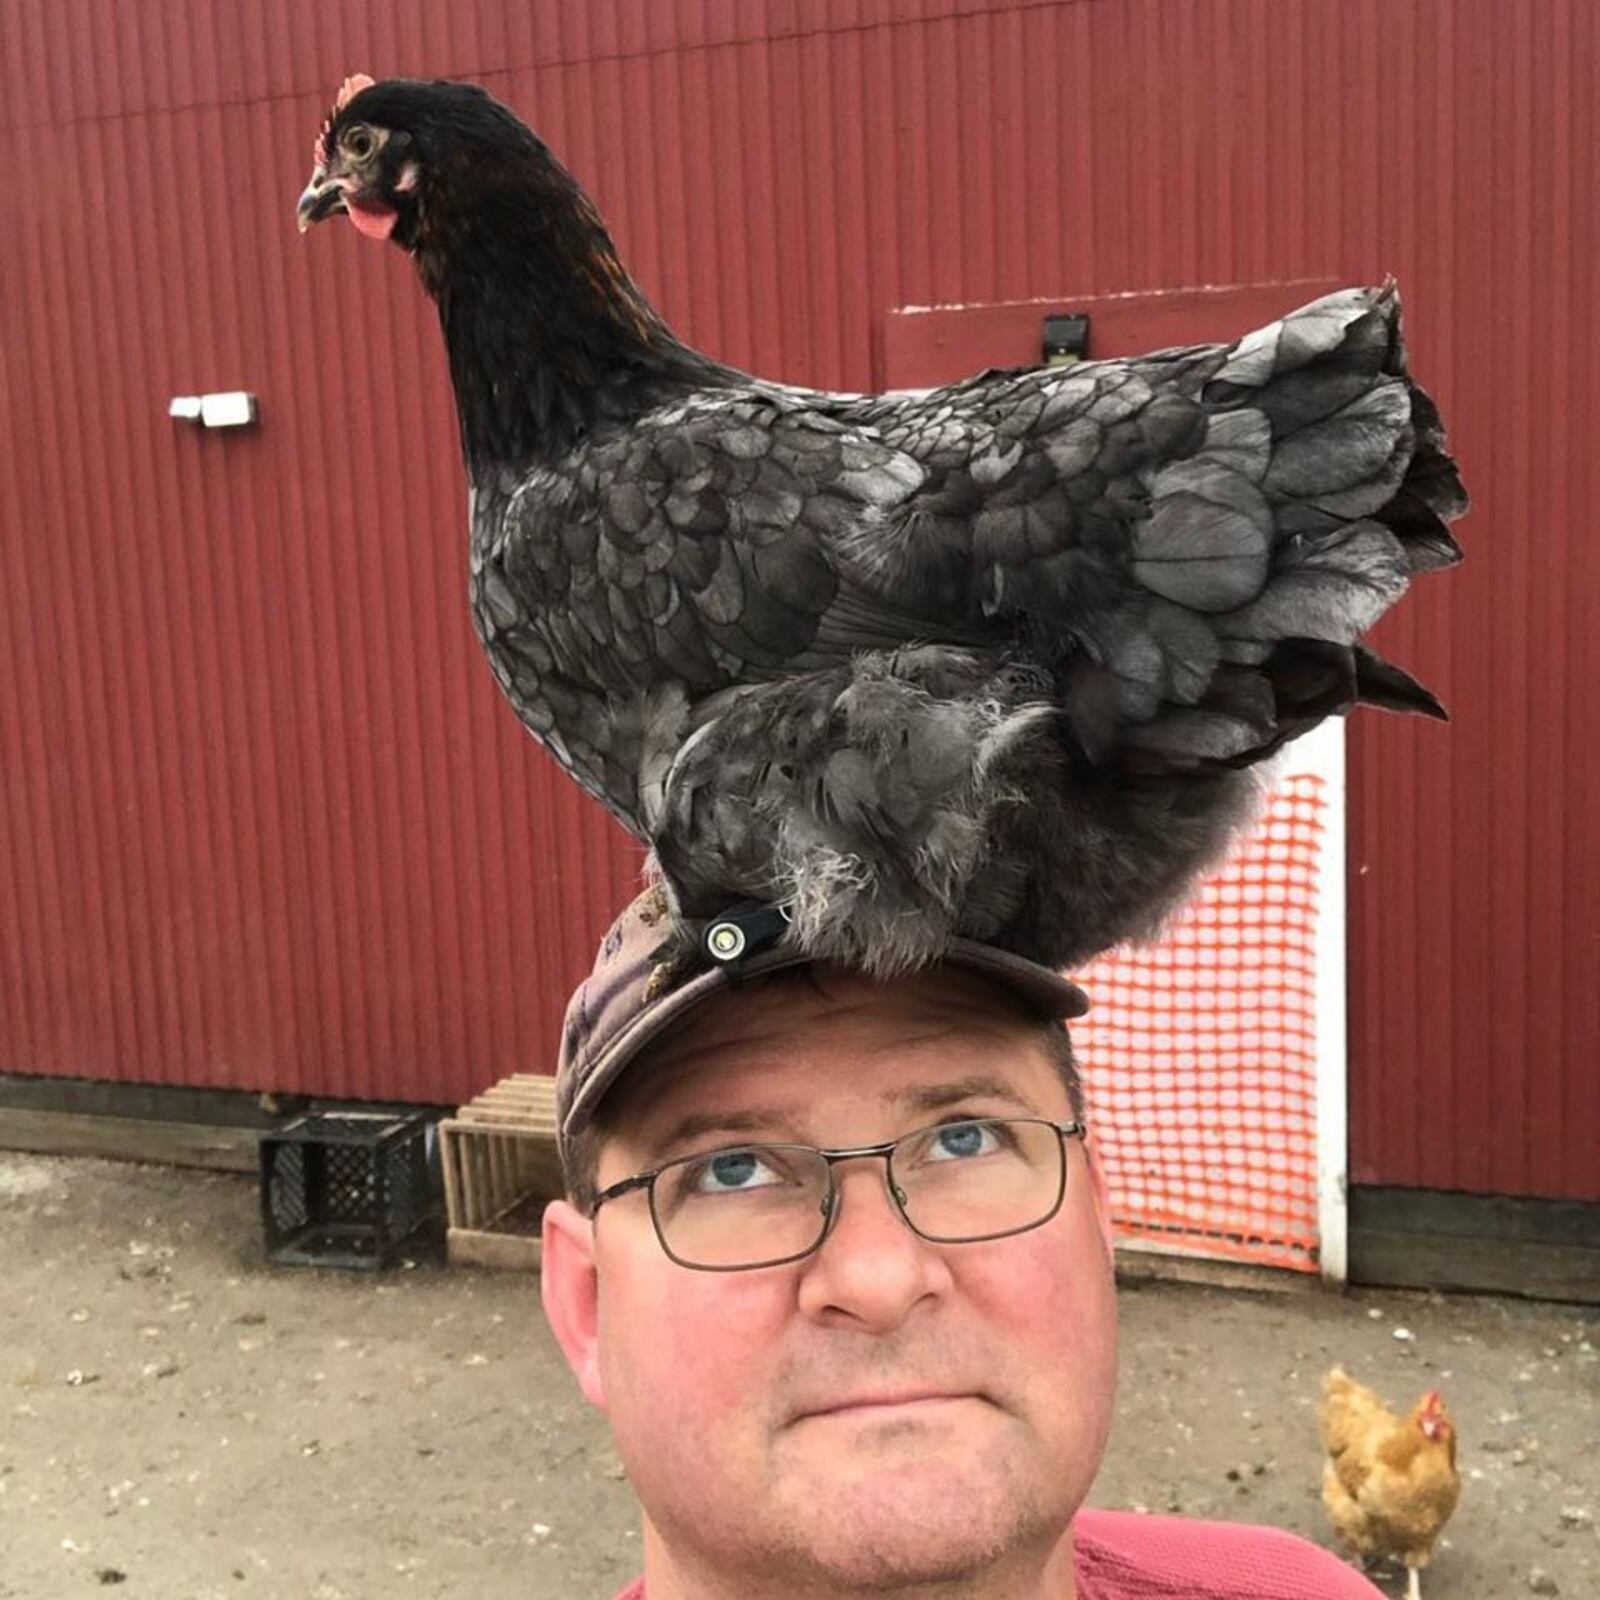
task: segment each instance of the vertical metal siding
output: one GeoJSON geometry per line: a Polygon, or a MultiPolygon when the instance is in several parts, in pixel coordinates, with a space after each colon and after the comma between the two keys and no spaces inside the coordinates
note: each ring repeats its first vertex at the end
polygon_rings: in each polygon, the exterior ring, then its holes
{"type": "Polygon", "coordinates": [[[1431,269],[1430,330],[1414,340],[1451,395],[1451,421],[1477,497],[1469,567],[1452,579],[1449,600],[1395,618],[1386,640],[1400,657],[1435,662],[1457,720],[1440,752],[1384,722],[1358,728],[1353,832],[1352,1177],[1483,1192],[1600,1196],[1600,988],[1600,747],[1590,687],[1600,664],[1600,558],[1585,528],[1597,481],[1587,438],[1600,400],[1600,378],[1584,309],[1596,293],[1596,26],[1589,7],[1450,7],[1432,41],[1437,74],[1417,73],[1413,96],[1392,100],[1419,158],[1394,209],[1414,221],[1411,243],[1431,269]]]}
{"type": "Polygon", "coordinates": [[[1584,690],[1598,678],[1600,557],[1581,535],[1595,485],[1584,435],[1600,397],[1585,310],[1596,301],[1596,22],[1579,0],[986,0],[569,0],[250,5],[198,0],[161,8],[0,0],[0,145],[17,189],[0,255],[9,329],[0,359],[3,610],[0,1068],[448,1099],[550,1052],[561,996],[633,873],[620,837],[522,738],[478,659],[462,600],[463,492],[435,320],[399,255],[346,236],[297,241],[287,216],[326,97],[346,70],[472,75],[518,106],[594,191],[640,281],[686,337],[737,363],[800,382],[869,388],[883,315],[900,306],[1398,274],[1420,371],[1443,401],[1478,501],[1463,571],[1425,586],[1385,629],[1384,647],[1442,690],[1457,715],[1449,732],[1371,716],[1355,725],[1352,862],[1353,1176],[1363,1180],[1571,1196],[1599,1195],[1600,745],[1584,690]],[[264,425],[252,438],[194,436],[160,416],[168,393],[237,384],[260,390],[264,425]]]}
{"type": "Polygon", "coordinates": [[[195,54],[198,99],[109,110],[80,63],[100,53],[52,12],[6,34],[41,52],[3,134],[22,186],[3,278],[29,317],[8,318],[6,564],[5,822],[0,1069],[376,1096],[459,1099],[494,1075],[549,1057],[563,998],[637,873],[637,851],[530,748],[497,696],[464,616],[463,490],[435,326],[398,254],[298,248],[288,209],[328,93],[205,99],[206,30],[166,38],[150,12],[151,36],[121,43],[147,61],[195,54]],[[166,420],[169,394],[238,385],[261,393],[264,425],[253,434],[205,435],[166,420]]]}

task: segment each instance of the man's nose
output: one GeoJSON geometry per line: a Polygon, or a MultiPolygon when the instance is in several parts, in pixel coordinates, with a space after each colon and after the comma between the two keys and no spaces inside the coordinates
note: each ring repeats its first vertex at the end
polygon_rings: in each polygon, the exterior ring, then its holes
{"type": "Polygon", "coordinates": [[[824,1322],[847,1323],[869,1332],[888,1332],[899,1326],[921,1300],[944,1293],[953,1281],[943,1251],[911,1231],[888,1192],[883,1164],[863,1161],[836,1168],[835,1221],[818,1251],[805,1262],[800,1288],[800,1306],[807,1315],[824,1322]]]}

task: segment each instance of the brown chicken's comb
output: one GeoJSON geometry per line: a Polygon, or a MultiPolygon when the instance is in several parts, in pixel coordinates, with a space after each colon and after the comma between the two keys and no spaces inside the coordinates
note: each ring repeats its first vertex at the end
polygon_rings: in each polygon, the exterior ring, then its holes
{"type": "Polygon", "coordinates": [[[325,121],[314,145],[314,165],[327,166],[330,156],[327,146],[327,136],[331,129],[332,121],[349,103],[357,95],[375,84],[375,80],[366,74],[358,73],[346,76],[338,90],[331,115],[325,121]]]}

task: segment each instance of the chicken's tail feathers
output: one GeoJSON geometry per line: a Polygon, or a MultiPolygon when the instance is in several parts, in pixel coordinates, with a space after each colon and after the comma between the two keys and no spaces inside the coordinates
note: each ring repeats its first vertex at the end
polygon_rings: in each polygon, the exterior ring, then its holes
{"type": "Polygon", "coordinates": [[[1448,523],[1464,515],[1471,505],[1456,463],[1447,448],[1445,430],[1440,411],[1432,397],[1411,375],[1403,332],[1403,320],[1398,286],[1392,276],[1374,295],[1374,308],[1384,317],[1390,340],[1384,372],[1405,382],[1414,442],[1405,475],[1392,498],[1376,515],[1402,540],[1413,575],[1453,566],[1462,559],[1462,551],[1448,529],[1448,523]]]}
{"type": "Polygon", "coordinates": [[[1315,563],[1332,593],[1321,607],[1296,594],[1286,607],[1285,621],[1294,621],[1295,599],[1308,637],[1348,647],[1352,692],[1346,710],[1362,704],[1449,720],[1442,702],[1411,675],[1362,646],[1358,638],[1404,595],[1412,577],[1455,565],[1463,555],[1447,524],[1463,515],[1470,505],[1435,401],[1410,373],[1398,285],[1391,276],[1378,288],[1355,289],[1316,301],[1283,319],[1278,342],[1285,393],[1269,380],[1257,398],[1274,430],[1274,458],[1266,483],[1276,486],[1274,568],[1298,590],[1315,563]],[[1321,389],[1323,402],[1308,404],[1307,393],[1321,389]]]}
{"type": "Polygon", "coordinates": [[[1408,673],[1364,647],[1358,646],[1353,649],[1359,702],[1397,711],[1418,713],[1442,721],[1450,721],[1448,711],[1433,693],[1408,673]]]}
{"type": "Polygon", "coordinates": [[[1073,723],[1095,760],[1114,748],[1137,769],[1160,771],[1257,762],[1325,718],[1364,703],[1442,718],[1445,708],[1422,684],[1361,646],[1362,636],[1405,594],[1414,576],[1453,564],[1461,555],[1447,525],[1468,506],[1435,403],[1408,372],[1397,289],[1392,280],[1377,288],[1353,288],[1323,297],[1219,351],[1193,393],[1205,415],[1203,438],[1189,453],[1165,461],[1146,475],[1150,514],[1134,529],[1132,573],[1143,596],[1091,620],[1076,632],[1089,668],[1065,692],[1073,723]]]}
{"type": "Polygon", "coordinates": [[[1203,386],[1202,399],[1215,416],[1243,409],[1266,419],[1270,454],[1261,486],[1275,509],[1275,543],[1369,517],[1398,539],[1410,574],[1452,566],[1462,555],[1447,526],[1470,506],[1455,460],[1449,453],[1439,407],[1410,372],[1398,286],[1391,277],[1378,288],[1352,288],[1325,296],[1238,340],[1203,386]]]}
{"type": "Polygon", "coordinates": [[[1324,1373],[1321,1383],[1321,1397],[1317,1412],[1319,1434],[1324,1450],[1332,1457],[1338,1457],[1348,1445],[1347,1416],[1351,1403],[1361,1387],[1339,1364],[1324,1373]]]}

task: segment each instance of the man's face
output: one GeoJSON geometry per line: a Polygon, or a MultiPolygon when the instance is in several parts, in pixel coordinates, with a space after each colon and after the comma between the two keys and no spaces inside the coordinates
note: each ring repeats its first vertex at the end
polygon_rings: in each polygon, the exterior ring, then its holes
{"type": "MultiPolygon", "coordinates": [[[[1115,1299],[1092,1178],[1080,1141],[1068,1141],[1065,1203],[1054,1219],[1026,1233],[980,1243],[936,1246],[912,1234],[892,1205],[881,1159],[839,1165],[840,1214],[818,1252],[785,1266],[716,1274],[677,1266],[660,1249],[643,1192],[607,1204],[590,1230],[570,1211],[547,1231],[546,1301],[590,1398],[605,1407],[623,1460],[648,1517],[647,1536],[678,1565],[723,1577],[788,1570],[826,1590],[958,1579],[1006,1563],[1046,1560],[1095,1476],[1110,1420],[1115,1364],[1115,1299]],[[589,1304],[587,1350],[573,1349],[583,1317],[574,1304],[589,1304]]],[[[708,1003],[680,1033],[656,1047],[621,1108],[623,1129],[602,1147],[601,1187],[675,1157],[732,1143],[793,1142],[838,1148],[883,1142],[946,1117],[1024,1115],[1070,1121],[1069,1098],[1036,1030],[982,981],[948,970],[885,986],[832,975],[819,990],[793,983],[737,991],[708,1003]],[[699,1125],[687,1139],[676,1131],[691,1113],[699,1125]],[[950,1100],[953,1086],[988,1080],[950,1100]]]]}

